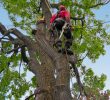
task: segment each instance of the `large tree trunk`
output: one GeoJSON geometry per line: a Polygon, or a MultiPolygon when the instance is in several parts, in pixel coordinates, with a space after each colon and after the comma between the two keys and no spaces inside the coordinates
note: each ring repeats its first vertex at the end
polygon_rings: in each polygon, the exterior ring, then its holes
{"type": "MultiPolygon", "coordinates": [[[[37,48],[37,50],[40,54],[40,58],[41,64],[39,64],[39,66],[36,70],[36,76],[38,81],[38,85],[41,90],[45,90],[36,96],[36,100],[71,100],[70,85],[70,69],[68,63],[67,57],[66,55],[58,54],[49,44],[46,40],[44,36],[45,36],[45,27],[46,27],[44,22],[41,22],[37,24],[37,31],[35,35],[36,42],[37,42],[35,46],[38,48],[39,46],[39,51],[37,48]]],[[[33,53],[29,54],[33,56],[30,57],[32,58],[36,56],[31,54],[33,53]]],[[[32,64],[29,66],[32,66],[33,62],[32,64]]],[[[35,59],[36,58],[32,59],[35,60],[35,59]]],[[[35,63],[34,66],[35,68],[35,63]]]]}
{"type": "MultiPolygon", "coordinates": [[[[45,34],[50,34],[45,30],[48,30],[49,26],[49,20],[51,16],[51,14],[50,9],[48,4],[48,0],[41,0],[42,4],[41,2],[42,11],[44,15],[45,19],[45,22],[43,21],[38,22],[37,25],[37,31],[35,35],[35,40],[36,42],[34,47],[37,51],[38,52],[39,50],[41,65],[40,63],[39,65],[37,60],[35,60],[35,56],[34,54],[32,55],[33,52],[36,52],[35,50],[30,54],[33,61],[31,61],[37,64],[35,64],[31,63],[30,66],[34,68],[36,67],[36,77],[38,81],[38,85],[41,90],[45,90],[36,96],[36,100],[71,100],[70,84],[70,69],[68,63],[67,57],[66,55],[58,54],[54,49],[54,48],[49,45],[49,41],[47,40],[46,40],[45,36],[48,36],[45,34]],[[37,65],[37,66],[34,65],[38,64],[37,65]]],[[[31,53],[31,51],[33,48],[31,48],[30,51],[31,53]]]]}

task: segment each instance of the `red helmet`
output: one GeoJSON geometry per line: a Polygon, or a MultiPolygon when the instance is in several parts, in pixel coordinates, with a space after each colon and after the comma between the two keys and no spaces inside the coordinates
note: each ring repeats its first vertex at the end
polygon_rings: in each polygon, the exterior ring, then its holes
{"type": "Polygon", "coordinates": [[[60,5],[59,8],[60,12],[62,10],[66,10],[66,7],[62,5],[60,5]]]}

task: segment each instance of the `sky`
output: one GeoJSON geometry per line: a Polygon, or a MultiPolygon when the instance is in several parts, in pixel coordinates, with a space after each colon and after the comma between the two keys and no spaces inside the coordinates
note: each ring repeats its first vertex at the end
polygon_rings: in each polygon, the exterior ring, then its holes
{"type": "MultiPolygon", "coordinates": [[[[85,59],[84,64],[87,66],[92,68],[95,73],[95,74],[100,75],[103,73],[107,75],[107,78],[106,85],[105,89],[110,89],[110,46],[105,46],[106,51],[106,55],[102,56],[100,56],[100,58],[94,63],[93,63],[87,58],[85,59]]],[[[94,11],[96,15],[96,16],[97,19],[101,19],[106,21],[110,21],[110,3],[105,6],[101,7],[101,8],[100,10],[96,10],[94,11]]],[[[12,28],[14,27],[8,17],[8,14],[6,10],[4,10],[1,6],[0,9],[0,22],[4,24],[7,28],[12,28]]]]}

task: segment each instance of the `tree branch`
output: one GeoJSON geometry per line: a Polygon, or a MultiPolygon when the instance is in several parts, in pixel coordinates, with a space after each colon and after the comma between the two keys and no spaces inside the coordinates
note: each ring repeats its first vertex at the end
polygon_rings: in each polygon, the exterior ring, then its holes
{"type": "Polygon", "coordinates": [[[24,42],[26,45],[29,41],[27,40],[30,40],[27,36],[23,35],[20,31],[15,28],[14,28],[7,30],[3,24],[1,22],[0,25],[0,32],[1,32],[3,36],[2,39],[4,36],[8,36],[10,41],[13,43],[19,42],[18,43],[19,45],[20,41],[20,40],[24,42]],[[11,33],[18,37],[19,40],[16,39],[11,36],[10,33],[11,33]],[[17,41],[16,42],[16,40],[17,40],[17,41]]]}
{"type": "MultiPolygon", "coordinates": [[[[0,25],[0,31],[4,36],[5,34],[6,32],[7,34],[7,29],[5,27],[1,22],[0,25]]],[[[14,39],[12,36],[8,35],[9,38],[12,42],[14,39]]]]}
{"type": "MultiPolygon", "coordinates": [[[[15,35],[15,37],[16,35],[18,39],[22,41],[26,44],[27,44],[31,41],[33,40],[23,34],[18,30],[15,28],[14,28],[7,30],[3,24],[1,22],[0,25],[0,31],[5,37],[5,35],[9,37],[9,38],[12,43],[15,39],[10,35],[11,33],[15,35]]],[[[18,43],[19,45],[19,42],[18,43]]]]}
{"type": "Polygon", "coordinates": [[[21,57],[23,61],[27,64],[29,63],[29,61],[26,55],[26,52],[25,45],[21,47],[21,57]]]}
{"type": "Polygon", "coordinates": [[[18,47],[11,50],[5,53],[7,53],[8,54],[19,49],[25,45],[22,45],[18,47]]]}
{"type": "Polygon", "coordinates": [[[93,8],[104,5],[108,4],[110,1],[110,0],[107,1],[107,0],[104,2],[97,3],[96,5],[89,6],[91,7],[88,8],[93,8]]]}
{"type": "Polygon", "coordinates": [[[72,68],[73,68],[75,73],[77,82],[79,86],[81,96],[84,91],[85,96],[87,96],[87,93],[86,93],[82,83],[81,82],[78,69],[77,68],[74,63],[73,65],[72,63],[72,68]]]}
{"type": "MultiPolygon", "coordinates": [[[[83,5],[75,2],[72,3],[72,6],[76,6],[80,8],[85,9],[85,8],[88,9],[93,8],[104,5],[108,4],[110,1],[110,0],[107,1],[98,3],[94,5],[88,6],[83,5]]],[[[59,5],[63,4],[61,3],[63,2],[58,2],[60,3],[55,3],[51,4],[51,7],[54,8],[58,9],[59,5]]]]}
{"type": "Polygon", "coordinates": [[[25,43],[28,43],[29,41],[28,42],[29,38],[27,36],[23,35],[20,31],[15,28],[11,28],[13,29],[9,29],[7,32],[7,33],[11,33],[15,35],[16,36],[25,43]]]}

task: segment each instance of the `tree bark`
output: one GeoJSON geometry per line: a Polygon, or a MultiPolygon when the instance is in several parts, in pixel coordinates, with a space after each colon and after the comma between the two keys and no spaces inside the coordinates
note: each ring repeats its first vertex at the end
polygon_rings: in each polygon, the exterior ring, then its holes
{"type": "MultiPolygon", "coordinates": [[[[39,69],[37,69],[37,74],[39,74],[40,75],[36,76],[38,79],[38,84],[41,89],[44,89],[48,92],[45,92],[41,93],[36,96],[36,100],[72,100],[71,96],[70,87],[70,69],[68,63],[67,56],[65,55],[59,54],[55,51],[53,47],[50,46],[48,41],[45,38],[46,34],[50,34],[45,32],[48,32],[46,31],[49,27],[50,22],[49,22],[51,15],[50,9],[49,7],[48,0],[41,0],[41,5],[43,14],[45,18],[45,22],[43,21],[38,22],[37,25],[37,31],[35,35],[36,47],[38,47],[37,50],[40,53],[41,57],[41,63],[39,69]]],[[[33,60],[35,60],[34,58],[33,60]]]]}
{"type": "Polygon", "coordinates": [[[45,26],[44,22],[39,23],[37,25],[38,28],[36,33],[35,36],[36,42],[39,48],[40,53],[41,57],[41,64],[39,68],[39,71],[36,73],[39,73],[38,83],[40,88],[47,90],[49,92],[43,93],[42,93],[38,96],[37,97],[36,96],[37,100],[71,100],[70,86],[69,81],[70,83],[70,69],[68,65],[69,61],[68,63],[67,56],[65,55],[59,54],[49,45],[48,41],[46,41],[44,36],[45,36],[44,30],[43,30],[45,26]],[[56,77],[54,76],[56,75],[56,77]],[[56,71],[56,74],[55,73],[56,71]],[[39,99],[38,98],[39,96],[39,99]]]}

